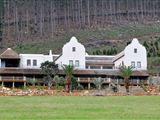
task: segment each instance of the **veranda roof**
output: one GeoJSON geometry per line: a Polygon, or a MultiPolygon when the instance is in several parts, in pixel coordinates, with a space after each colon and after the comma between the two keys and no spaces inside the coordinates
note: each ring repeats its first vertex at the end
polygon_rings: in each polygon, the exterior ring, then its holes
{"type": "MultiPolygon", "coordinates": [[[[3,75],[14,74],[29,75],[42,75],[42,73],[41,69],[28,69],[12,68],[0,68],[0,74],[3,75]]],[[[120,71],[116,70],[118,71],[110,70],[75,70],[74,73],[74,75],[100,75],[115,76],[121,76],[121,75],[120,71]]],[[[146,71],[134,71],[132,75],[133,76],[149,76],[148,72],[146,71]]],[[[58,74],[61,75],[65,75],[64,71],[60,70],[58,74]]]]}
{"type": "Polygon", "coordinates": [[[1,59],[20,59],[19,55],[17,54],[19,53],[17,53],[10,48],[9,48],[3,52],[0,56],[1,59]]]}

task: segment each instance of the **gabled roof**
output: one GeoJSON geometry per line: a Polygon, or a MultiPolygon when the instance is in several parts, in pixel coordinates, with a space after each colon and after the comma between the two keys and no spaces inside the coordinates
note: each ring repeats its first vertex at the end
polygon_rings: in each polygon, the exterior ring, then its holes
{"type": "Polygon", "coordinates": [[[0,56],[1,60],[2,58],[5,59],[20,59],[19,55],[17,54],[19,53],[17,53],[10,48],[9,48],[3,52],[0,56]]]}
{"type": "Polygon", "coordinates": [[[57,61],[62,55],[62,52],[61,54],[57,56],[53,56],[53,62],[57,61]]]}
{"type": "Polygon", "coordinates": [[[121,52],[114,57],[113,62],[114,62],[118,60],[124,56],[124,51],[121,52]]]}
{"type": "Polygon", "coordinates": [[[114,56],[109,56],[95,55],[89,55],[85,57],[86,63],[86,64],[95,65],[113,65],[114,64],[113,61],[114,56]]]}

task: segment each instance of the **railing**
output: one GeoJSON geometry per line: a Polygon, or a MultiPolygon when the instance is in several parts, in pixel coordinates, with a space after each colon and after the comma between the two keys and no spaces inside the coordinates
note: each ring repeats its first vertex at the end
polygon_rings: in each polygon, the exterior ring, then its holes
{"type": "MultiPolygon", "coordinates": [[[[112,83],[122,85],[124,85],[124,79],[119,79],[105,78],[101,78],[102,81],[103,79],[103,83],[109,83],[107,84],[112,83]]],[[[78,82],[81,83],[93,83],[93,81],[97,78],[82,78],[78,77],[78,82]]],[[[130,79],[130,85],[140,85],[141,83],[142,82],[146,84],[147,84],[147,81],[145,80],[134,79],[130,79]]]]}
{"type": "Polygon", "coordinates": [[[22,76],[1,76],[0,82],[1,81],[25,81],[24,77],[22,76]]]}
{"type": "Polygon", "coordinates": [[[39,78],[31,77],[26,77],[26,81],[28,82],[32,80],[35,80],[37,82],[43,82],[43,78],[39,78]]]}
{"type": "MultiPolygon", "coordinates": [[[[97,78],[78,78],[78,82],[85,83],[91,83],[97,78]]],[[[101,78],[104,82],[105,83],[110,83],[111,81],[111,79],[109,78],[101,78]]]]}

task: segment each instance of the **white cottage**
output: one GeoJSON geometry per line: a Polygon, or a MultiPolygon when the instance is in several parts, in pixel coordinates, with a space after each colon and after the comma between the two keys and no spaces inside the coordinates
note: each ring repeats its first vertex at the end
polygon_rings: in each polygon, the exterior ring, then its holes
{"type": "Polygon", "coordinates": [[[85,66],[86,62],[85,64],[85,53],[86,55],[85,47],[80,43],[78,41],[76,37],[72,37],[70,41],[63,46],[62,53],[58,59],[56,61],[57,65],[58,63],[59,65],[60,70],[62,67],[60,66],[65,65],[72,65],[77,69],[83,69],[87,68],[85,66]]]}
{"type": "Polygon", "coordinates": [[[123,51],[118,54],[114,56],[100,55],[90,55],[86,54],[85,47],[80,43],[78,41],[76,37],[72,37],[69,42],[64,45],[62,49],[62,54],[60,55],[56,55],[52,54],[52,52],[50,49],[49,55],[37,54],[19,54],[19,55],[10,48],[9,48],[4,52],[1,55],[0,64],[2,68],[14,66],[21,68],[39,69],[42,63],[46,61],[55,61],[56,64],[58,64],[60,69],[62,68],[62,65],[72,65],[78,70],[88,70],[92,69],[99,70],[117,70],[122,63],[127,66],[131,66],[136,70],[147,70],[147,55],[145,47],[139,43],[138,39],[134,38],[131,43],[127,46],[125,47],[124,51],[123,51]],[[15,62],[12,64],[10,63],[15,62]]]}
{"type": "Polygon", "coordinates": [[[113,61],[115,65],[115,68],[118,68],[123,61],[124,65],[128,66],[132,66],[134,69],[135,70],[147,70],[147,57],[146,48],[142,45],[139,43],[138,39],[134,38],[131,43],[127,46],[126,47],[124,50],[125,51],[123,51],[117,55],[115,57],[113,61]]]}
{"type": "Polygon", "coordinates": [[[70,41],[63,46],[62,54],[60,56],[56,61],[57,65],[58,63],[60,69],[62,65],[70,65],[68,64],[75,66],[76,69],[82,69],[87,70],[91,69],[100,70],[109,70],[107,69],[117,70],[122,63],[122,62],[127,66],[131,66],[135,69],[133,70],[147,70],[147,56],[145,47],[139,43],[138,39],[134,38],[130,44],[120,53],[114,56],[90,55],[86,54],[85,47],[80,43],[78,41],[75,37],[72,37],[70,41]]]}
{"type": "MultiPolygon", "coordinates": [[[[37,82],[38,80],[41,85],[42,83],[43,75],[40,68],[42,62],[49,61],[54,62],[59,65],[59,68],[62,69],[62,65],[72,65],[74,66],[76,70],[74,74],[78,79],[79,84],[88,84],[88,88],[90,88],[90,84],[92,84],[95,77],[103,77],[106,82],[106,84],[112,80],[115,81],[115,78],[118,78],[120,80],[116,80],[117,84],[121,84],[123,85],[122,79],[118,69],[121,64],[123,63],[127,66],[131,66],[134,68],[134,72],[131,77],[133,84],[137,85],[139,82],[136,78],[140,79],[147,80],[148,76],[147,69],[147,56],[145,47],[141,45],[137,39],[135,37],[132,41],[122,52],[114,56],[100,55],[90,55],[86,54],[85,47],[80,43],[78,41],[75,37],[72,37],[70,41],[63,46],[62,50],[62,54],[58,55],[52,54],[51,50],[48,55],[40,54],[19,54],[14,51],[10,48],[9,48],[0,55],[0,82],[3,86],[6,83],[12,83],[13,88],[16,85],[13,83],[24,83],[24,87],[26,84],[27,80],[32,79],[37,79],[37,82]]],[[[59,75],[63,75],[64,77],[64,73],[60,70],[59,75]]]]}

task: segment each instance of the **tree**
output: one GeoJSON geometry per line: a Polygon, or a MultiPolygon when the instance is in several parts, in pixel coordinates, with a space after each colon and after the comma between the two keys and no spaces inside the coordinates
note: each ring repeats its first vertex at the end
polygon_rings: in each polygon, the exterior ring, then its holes
{"type": "Polygon", "coordinates": [[[114,55],[117,54],[117,49],[115,48],[113,49],[114,53],[113,51],[114,55]]]}
{"type": "Polygon", "coordinates": [[[75,76],[72,76],[71,81],[71,89],[73,90],[77,89],[78,85],[77,80],[77,78],[73,77],[75,76]]]}
{"type": "Polygon", "coordinates": [[[145,48],[148,49],[149,48],[148,43],[145,41],[144,40],[143,46],[147,47],[145,48]]]}
{"type": "Polygon", "coordinates": [[[66,75],[65,77],[66,79],[66,91],[69,93],[71,89],[71,81],[73,76],[74,68],[72,65],[64,65],[62,66],[64,71],[66,75]]]}
{"type": "Polygon", "coordinates": [[[97,77],[99,78],[95,78],[95,80],[93,82],[97,89],[100,90],[101,90],[102,85],[104,81],[101,77],[97,77]]]}
{"type": "Polygon", "coordinates": [[[35,86],[35,85],[37,82],[38,81],[34,78],[30,79],[29,78],[28,83],[29,83],[33,86],[35,86]]]}
{"type": "Polygon", "coordinates": [[[111,50],[109,48],[107,51],[107,55],[111,55],[111,50]]]}
{"type": "Polygon", "coordinates": [[[154,44],[156,48],[156,50],[159,50],[159,45],[158,41],[155,41],[154,44]]]}
{"type": "Polygon", "coordinates": [[[130,83],[129,79],[133,72],[133,70],[131,66],[125,66],[122,62],[122,65],[120,65],[120,70],[121,74],[124,79],[124,83],[126,90],[127,93],[129,93],[129,89],[130,83]]]}
{"type": "Polygon", "coordinates": [[[105,48],[103,51],[103,55],[107,55],[107,52],[105,48]]]}
{"type": "Polygon", "coordinates": [[[62,77],[59,77],[57,74],[54,78],[55,84],[56,82],[56,87],[58,88],[60,86],[64,87],[65,83],[64,85],[65,81],[66,80],[62,77]]]}
{"type": "Polygon", "coordinates": [[[55,82],[53,78],[59,71],[58,69],[58,65],[53,62],[45,61],[47,62],[42,63],[40,69],[41,67],[42,72],[44,75],[44,82],[47,84],[48,88],[49,89],[50,89],[54,82],[55,82]]]}

